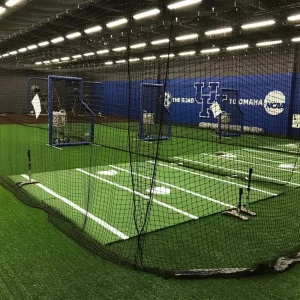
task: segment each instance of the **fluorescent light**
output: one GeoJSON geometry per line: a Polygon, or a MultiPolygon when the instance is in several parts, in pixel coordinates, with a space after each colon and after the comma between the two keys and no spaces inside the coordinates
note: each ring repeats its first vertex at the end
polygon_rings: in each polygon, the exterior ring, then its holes
{"type": "Polygon", "coordinates": [[[112,65],[114,63],[111,61],[107,61],[109,62],[105,62],[105,65],[112,65]]]}
{"type": "Polygon", "coordinates": [[[48,41],[46,41],[38,43],[38,46],[43,47],[44,47],[50,44],[48,41]]]}
{"type": "Polygon", "coordinates": [[[156,40],[151,42],[152,45],[156,45],[160,44],[169,43],[169,39],[159,39],[161,40],[156,40]]]}
{"type": "Polygon", "coordinates": [[[9,7],[11,7],[17,4],[23,0],[7,0],[9,1],[5,2],[5,5],[9,7]]]}
{"type": "Polygon", "coordinates": [[[6,8],[2,6],[0,6],[0,15],[4,13],[6,10],[6,8]]]}
{"type": "Polygon", "coordinates": [[[212,35],[216,35],[225,33],[232,32],[233,29],[230,27],[225,27],[227,28],[222,28],[214,30],[207,31],[206,30],[205,35],[209,36],[212,35]]]}
{"type": "Polygon", "coordinates": [[[23,53],[27,51],[27,47],[26,49],[25,47],[18,50],[19,53],[23,53]]]}
{"type": "Polygon", "coordinates": [[[82,58],[82,56],[83,55],[80,54],[72,56],[72,58],[77,59],[78,58],[82,58]]]}
{"type": "Polygon", "coordinates": [[[160,10],[158,9],[154,9],[140,13],[137,14],[132,17],[136,20],[138,20],[144,18],[145,18],[156,15],[160,13],[160,10]]]}
{"type": "Polygon", "coordinates": [[[295,37],[297,38],[292,38],[292,40],[290,41],[295,42],[300,42],[300,37],[295,37]]]}
{"type": "Polygon", "coordinates": [[[203,54],[212,53],[216,53],[220,51],[220,48],[211,48],[209,49],[205,49],[201,50],[202,55],[203,54]]]}
{"type": "Polygon", "coordinates": [[[66,35],[66,38],[69,39],[73,39],[81,36],[82,34],[79,32],[76,32],[66,35]]]}
{"type": "Polygon", "coordinates": [[[115,62],[118,64],[125,63],[127,61],[125,60],[119,60],[115,62]]]}
{"type": "Polygon", "coordinates": [[[59,62],[61,60],[59,59],[52,59],[51,61],[55,63],[59,62]]]}
{"type": "Polygon", "coordinates": [[[88,28],[83,31],[87,34],[91,34],[102,30],[102,27],[98,25],[90,28],[88,28]]]}
{"type": "Polygon", "coordinates": [[[254,23],[250,23],[242,25],[241,28],[244,29],[250,29],[262,27],[273,25],[275,24],[275,20],[266,20],[268,21],[263,21],[254,23]]]}
{"type": "Polygon", "coordinates": [[[12,51],[8,53],[11,55],[15,55],[19,52],[16,51],[12,51]]]}
{"type": "Polygon", "coordinates": [[[196,52],[194,51],[189,51],[185,52],[180,52],[179,54],[180,56],[184,56],[195,55],[196,52]]]}
{"type": "Polygon", "coordinates": [[[62,56],[61,61],[66,61],[70,60],[70,57],[63,57],[62,56]]]}
{"type": "Polygon", "coordinates": [[[34,44],[27,47],[28,50],[33,50],[38,48],[38,46],[34,44]]]}
{"type": "Polygon", "coordinates": [[[58,37],[53,39],[50,41],[54,44],[59,43],[65,40],[64,39],[63,37],[58,37]]]}
{"type": "Polygon", "coordinates": [[[9,55],[9,53],[6,53],[1,56],[3,57],[8,57],[9,55]]]}
{"type": "Polygon", "coordinates": [[[48,59],[47,61],[43,61],[44,64],[50,64],[51,63],[48,59]]]}
{"type": "Polygon", "coordinates": [[[113,51],[117,52],[124,51],[127,49],[124,45],[123,47],[118,47],[113,49],[113,51]]]}
{"type": "Polygon", "coordinates": [[[268,46],[275,45],[283,43],[282,42],[282,40],[273,40],[275,41],[272,41],[260,42],[255,45],[259,47],[268,46]]]}
{"type": "Polygon", "coordinates": [[[300,14],[296,14],[298,15],[292,15],[287,18],[287,20],[291,21],[295,21],[300,20],[300,14]]]}
{"type": "Polygon", "coordinates": [[[138,58],[131,58],[130,57],[129,62],[136,62],[141,60],[138,58]]]}
{"type": "Polygon", "coordinates": [[[140,44],[135,44],[130,46],[130,48],[134,49],[138,48],[142,48],[146,46],[146,43],[138,43],[140,44]]]}
{"type": "Polygon", "coordinates": [[[148,57],[143,57],[143,60],[152,60],[156,59],[156,56],[146,56],[148,57]]]}
{"type": "Polygon", "coordinates": [[[82,54],[86,57],[95,55],[95,53],[93,52],[90,52],[82,54]]]}
{"type": "Polygon", "coordinates": [[[125,24],[129,21],[125,18],[124,18],[111,22],[110,22],[105,25],[109,28],[117,27],[118,26],[124,24],[125,24]]]}
{"type": "Polygon", "coordinates": [[[160,58],[171,58],[175,56],[176,55],[169,53],[171,54],[166,54],[160,55],[160,58]]]}
{"type": "Polygon", "coordinates": [[[36,62],[35,65],[42,65],[44,63],[42,62],[36,62]]]}
{"type": "Polygon", "coordinates": [[[190,35],[185,35],[176,37],[175,39],[178,41],[182,41],[192,39],[194,39],[198,37],[198,34],[188,34],[190,35]]]}
{"type": "Polygon", "coordinates": [[[231,51],[243,49],[246,49],[250,46],[247,44],[240,44],[242,45],[228,46],[226,49],[226,50],[231,51]]]}
{"type": "Polygon", "coordinates": [[[183,0],[185,1],[181,1],[179,2],[173,3],[167,6],[169,8],[167,9],[173,10],[171,9],[176,9],[184,7],[191,5],[192,5],[202,2],[202,0],[183,0]]]}
{"type": "Polygon", "coordinates": [[[97,54],[101,55],[102,54],[109,53],[109,50],[107,49],[103,49],[105,50],[101,50],[97,51],[97,54]]]}

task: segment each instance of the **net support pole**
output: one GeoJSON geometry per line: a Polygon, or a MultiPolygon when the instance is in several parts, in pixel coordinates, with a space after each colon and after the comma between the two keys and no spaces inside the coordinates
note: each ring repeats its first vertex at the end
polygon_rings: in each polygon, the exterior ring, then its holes
{"type": "Polygon", "coordinates": [[[31,167],[31,153],[29,149],[27,152],[28,168],[28,181],[24,181],[18,182],[16,184],[17,186],[22,187],[26,185],[35,184],[36,184],[40,182],[32,180],[31,167]]]}

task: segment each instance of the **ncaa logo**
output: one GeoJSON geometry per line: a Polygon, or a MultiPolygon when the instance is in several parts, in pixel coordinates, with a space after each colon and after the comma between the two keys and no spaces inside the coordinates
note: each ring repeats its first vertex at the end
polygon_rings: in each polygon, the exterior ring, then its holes
{"type": "Polygon", "coordinates": [[[280,91],[275,90],[268,93],[264,100],[264,107],[267,113],[274,116],[277,115],[281,114],[284,111],[285,107],[286,98],[284,94],[280,91]]]}

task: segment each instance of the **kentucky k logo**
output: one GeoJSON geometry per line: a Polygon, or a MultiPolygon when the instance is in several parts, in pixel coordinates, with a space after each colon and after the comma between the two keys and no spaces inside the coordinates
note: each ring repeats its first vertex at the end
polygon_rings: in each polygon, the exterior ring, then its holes
{"type": "Polygon", "coordinates": [[[220,83],[218,82],[209,82],[208,86],[206,86],[204,82],[199,82],[194,84],[195,90],[195,102],[201,105],[200,110],[199,117],[202,118],[208,118],[210,117],[211,107],[210,109],[211,105],[215,100],[219,103],[220,98],[219,89],[220,83]]]}

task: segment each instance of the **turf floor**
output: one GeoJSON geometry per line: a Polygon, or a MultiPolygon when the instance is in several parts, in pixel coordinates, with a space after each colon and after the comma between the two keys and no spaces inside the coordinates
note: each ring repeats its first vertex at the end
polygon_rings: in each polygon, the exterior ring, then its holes
{"type": "Polygon", "coordinates": [[[243,299],[274,300],[296,300],[300,298],[300,264],[282,274],[233,279],[218,279],[186,280],[162,279],[153,275],[132,270],[109,262],[85,250],[59,231],[48,222],[47,215],[43,212],[25,205],[0,186],[0,234],[1,238],[0,257],[0,300],[93,300],[97,299],[110,300],[136,300],[149,300],[172,299],[192,300],[196,299],[207,300],[239,300],[243,299]]]}

